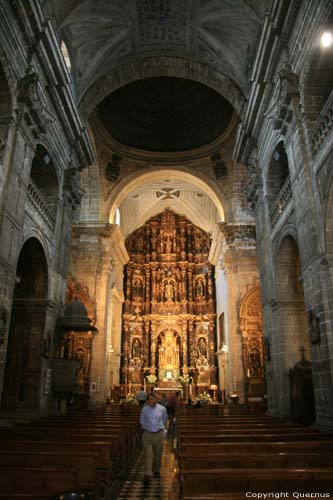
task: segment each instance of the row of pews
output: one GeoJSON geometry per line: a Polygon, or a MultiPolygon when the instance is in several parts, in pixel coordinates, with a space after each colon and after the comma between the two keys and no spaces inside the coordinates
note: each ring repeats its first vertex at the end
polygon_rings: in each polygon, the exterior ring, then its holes
{"type": "Polygon", "coordinates": [[[139,422],[139,407],[134,405],[110,405],[106,407],[89,411],[78,411],[72,414],[63,416],[52,416],[27,423],[17,423],[12,427],[0,427],[0,499],[48,500],[61,492],[74,491],[81,491],[87,494],[91,499],[96,500],[104,497],[106,493],[111,491],[115,481],[120,477],[128,464],[129,457],[133,457],[139,448],[141,437],[139,422]]]}
{"type": "Polygon", "coordinates": [[[287,421],[248,411],[236,406],[209,405],[202,408],[177,408],[178,454],[181,496],[183,500],[227,499],[264,498],[256,495],[260,493],[271,493],[267,498],[274,498],[274,494],[286,493],[286,496],[275,496],[275,498],[291,498],[299,493],[298,498],[333,498],[333,435],[322,433],[314,429],[305,428],[287,421]],[[309,497],[312,492],[315,496],[309,497]]]}

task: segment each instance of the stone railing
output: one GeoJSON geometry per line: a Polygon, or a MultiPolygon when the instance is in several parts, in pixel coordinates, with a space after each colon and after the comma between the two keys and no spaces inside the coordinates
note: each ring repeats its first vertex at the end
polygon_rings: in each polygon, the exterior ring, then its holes
{"type": "Polygon", "coordinates": [[[271,223],[273,227],[279,219],[284,210],[292,196],[291,183],[289,175],[283,185],[275,200],[271,209],[271,223]]]}
{"type": "Polygon", "coordinates": [[[310,136],[313,153],[315,156],[326,138],[328,134],[331,130],[333,125],[333,91],[332,91],[320,114],[318,119],[314,126],[310,136]]]}
{"type": "Polygon", "coordinates": [[[41,216],[50,229],[53,230],[55,226],[55,217],[50,211],[46,204],[46,202],[43,196],[40,192],[36,185],[35,185],[30,178],[28,189],[28,198],[29,200],[41,216]]]}

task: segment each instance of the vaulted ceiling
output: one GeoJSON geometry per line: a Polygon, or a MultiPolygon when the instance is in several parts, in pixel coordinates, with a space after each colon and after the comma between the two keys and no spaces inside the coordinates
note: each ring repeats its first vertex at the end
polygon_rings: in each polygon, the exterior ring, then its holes
{"type": "MultiPolygon", "coordinates": [[[[190,151],[208,158],[220,149],[224,140],[227,145],[225,150],[231,151],[232,147],[229,143],[249,90],[251,69],[265,13],[273,0],[44,0],[44,6],[55,19],[70,56],[76,96],[81,110],[89,120],[97,143],[108,137],[100,147],[109,149],[109,157],[115,152],[127,159],[128,168],[143,168],[148,158],[153,158],[153,163],[164,165],[165,157],[158,155],[171,152],[170,163],[174,162],[177,154],[190,151]],[[139,167],[130,166],[132,157],[138,162],[139,167]]],[[[161,178],[151,180],[127,193],[119,205],[123,234],[127,235],[151,217],[167,208],[183,214],[195,224],[209,232],[214,230],[215,224],[221,219],[216,205],[205,191],[185,180],[161,178]]],[[[104,167],[102,154],[99,168],[103,177],[104,167]]]]}
{"type": "Polygon", "coordinates": [[[165,176],[147,183],[133,190],[128,194],[119,207],[121,216],[120,227],[124,236],[126,236],[141,226],[150,218],[168,208],[180,214],[184,214],[192,223],[210,233],[214,231],[216,223],[221,221],[218,211],[212,200],[204,191],[188,181],[181,181],[165,176]]]}
{"type": "Polygon", "coordinates": [[[202,63],[219,71],[228,78],[246,95],[248,90],[248,76],[259,32],[269,0],[80,0],[48,0],[48,4],[61,27],[61,31],[69,51],[74,71],[78,99],[80,99],[94,82],[115,67],[153,55],[177,56],[202,63]]]}

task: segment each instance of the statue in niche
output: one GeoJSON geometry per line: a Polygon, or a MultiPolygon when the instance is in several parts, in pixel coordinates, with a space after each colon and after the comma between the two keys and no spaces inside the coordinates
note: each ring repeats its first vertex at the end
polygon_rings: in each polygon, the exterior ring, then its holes
{"type": "Polygon", "coordinates": [[[172,242],[169,237],[168,237],[166,241],[165,242],[165,253],[171,253],[172,249],[172,242]]]}
{"type": "Polygon", "coordinates": [[[79,389],[79,393],[84,393],[85,379],[88,373],[87,360],[86,352],[85,351],[82,347],[79,347],[75,350],[74,355],[74,359],[80,360],[81,363],[80,366],[77,370],[78,381],[79,389]]]}
{"type": "Polygon", "coordinates": [[[133,358],[137,358],[141,356],[141,345],[139,339],[135,338],[132,345],[132,356],[133,358]]]}
{"type": "Polygon", "coordinates": [[[135,298],[136,297],[141,297],[142,295],[142,285],[141,280],[137,279],[136,279],[134,283],[133,290],[135,298]]]}
{"type": "Polygon", "coordinates": [[[317,314],[312,310],[308,310],[308,321],[310,332],[310,339],[312,344],[321,342],[320,341],[320,333],[319,318],[317,314]]]}
{"type": "Polygon", "coordinates": [[[207,355],[207,350],[206,341],[202,336],[198,341],[198,355],[206,357],[207,355]]]}
{"type": "Polygon", "coordinates": [[[250,375],[253,376],[260,376],[261,374],[261,365],[260,354],[257,348],[253,349],[249,352],[249,361],[248,359],[250,375]]]}
{"type": "Polygon", "coordinates": [[[200,278],[197,282],[196,287],[196,295],[199,296],[203,296],[204,294],[204,288],[203,283],[201,279],[200,278]]]}
{"type": "Polygon", "coordinates": [[[170,281],[169,281],[165,284],[165,288],[164,293],[165,297],[168,301],[172,301],[174,297],[174,292],[173,283],[170,281]]]}

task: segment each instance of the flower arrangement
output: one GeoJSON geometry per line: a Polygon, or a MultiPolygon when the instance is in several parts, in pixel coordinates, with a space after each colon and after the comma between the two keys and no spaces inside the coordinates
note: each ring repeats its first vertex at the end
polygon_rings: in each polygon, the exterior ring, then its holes
{"type": "Polygon", "coordinates": [[[179,383],[183,386],[187,384],[191,384],[193,381],[192,377],[187,374],[186,374],[182,376],[179,376],[179,383]]]}
{"type": "Polygon", "coordinates": [[[150,384],[155,384],[157,381],[157,376],[155,374],[151,374],[146,377],[146,380],[149,385],[150,384]]]}
{"type": "Polygon", "coordinates": [[[199,395],[196,399],[196,401],[200,402],[203,405],[212,404],[212,399],[210,395],[205,391],[199,395]]]}
{"type": "Polygon", "coordinates": [[[125,404],[135,404],[137,403],[137,399],[136,398],[133,394],[130,393],[129,392],[123,402],[125,404]]]}

